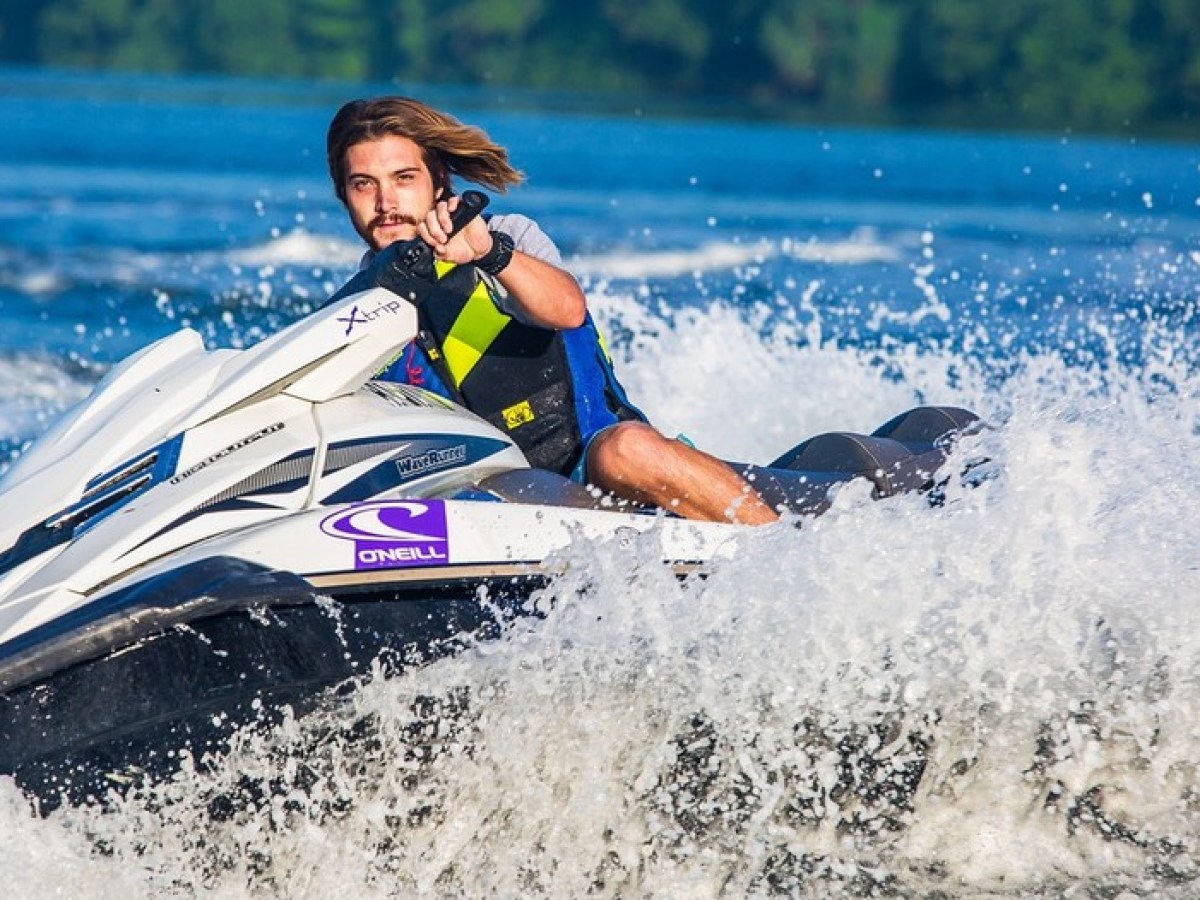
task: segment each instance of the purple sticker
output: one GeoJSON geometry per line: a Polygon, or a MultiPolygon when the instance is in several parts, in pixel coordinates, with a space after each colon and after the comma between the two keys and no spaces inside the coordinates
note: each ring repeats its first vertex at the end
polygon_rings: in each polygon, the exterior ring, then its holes
{"type": "Polygon", "coordinates": [[[328,535],[355,542],[355,570],[369,569],[448,565],[448,537],[445,507],[442,501],[412,501],[376,502],[356,504],[326,517],[320,524],[321,530],[328,535]]]}

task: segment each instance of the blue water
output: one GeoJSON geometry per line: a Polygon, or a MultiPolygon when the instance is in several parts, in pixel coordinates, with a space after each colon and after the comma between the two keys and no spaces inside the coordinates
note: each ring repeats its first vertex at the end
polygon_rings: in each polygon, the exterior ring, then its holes
{"type": "MultiPolygon", "coordinates": [[[[746,535],[735,558],[703,585],[680,586],[626,549],[578,548],[587,586],[563,579],[549,620],[483,651],[362,692],[356,711],[385,723],[382,751],[354,763],[354,748],[290,725],[213,775],[196,773],[150,801],[35,820],[10,784],[0,814],[9,849],[0,874],[25,894],[280,896],[463,894],[599,896],[1059,895],[1065,891],[1189,895],[1198,888],[1200,701],[1200,518],[1193,499],[1200,476],[1200,324],[1200,148],[1129,139],[965,134],[652,119],[537,105],[537,98],[457,89],[426,95],[503,142],[529,183],[492,206],[532,214],[559,243],[609,337],[625,387],[658,424],[727,457],[767,460],[820,429],[867,430],[918,401],[971,406],[993,425],[967,452],[993,458],[996,476],[935,512],[906,499],[881,505],[852,490],[815,526],[746,535]],[[910,734],[932,747],[916,797],[894,809],[838,767],[836,748],[860,739],[897,768],[912,749],[910,734]],[[250,802],[212,826],[206,804],[248,770],[287,780],[308,764],[323,771],[316,800],[250,802]],[[490,699],[438,735],[423,769],[406,742],[419,697],[458,697],[463,690],[490,699]],[[702,779],[676,763],[701,759],[702,779]]],[[[326,84],[148,80],[0,72],[0,453],[8,460],[126,353],[187,323],[214,345],[245,346],[310,310],[353,271],[361,249],[327,183],[323,130],[340,101],[371,89],[326,84]]]]}

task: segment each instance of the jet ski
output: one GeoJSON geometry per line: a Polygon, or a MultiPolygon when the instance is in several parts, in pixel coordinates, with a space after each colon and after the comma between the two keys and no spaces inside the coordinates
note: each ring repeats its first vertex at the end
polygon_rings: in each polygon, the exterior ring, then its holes
{"type": "MultiPolygon", "coordinates": [[[[112,369],[90,395],[23,453],[0,481],[0,768],[50,808],[64,801],[85,802],[136,780],[169,775],[187,754],[196,760],[223,747],[234,730],[285,708],[300,716],[318,706],[338,687],[376,672],[399,673],[496,633],[506,616],[526,614],[528,597],[554,578],[563,550],[577,543],[647,537],[680,576],[698,573],[730,550],[741,526],[688,521],[659,511],[624,507],[556,474],[532,468],[507,434],[438,395],[415,387],[371,380],[418,332],[418,306],[434,292],[431,252],[417,240],[394,244],[319,310],[248,349],[206,349],[198,333],[187,328],[153,343],[112,369]]],[[[878,496],[933,488],[953,440],[977,420],[957,407],[921,407],[898,416],[871,435],[836,433],[811,438],[766,466],[733,463],[769,503],[803,518],[827,509],[833,488],[855,478],[870,479],[878,496]]],[[[459,227],[487,204],[484,195],[466,192],[455,220],[459,227]]]]}

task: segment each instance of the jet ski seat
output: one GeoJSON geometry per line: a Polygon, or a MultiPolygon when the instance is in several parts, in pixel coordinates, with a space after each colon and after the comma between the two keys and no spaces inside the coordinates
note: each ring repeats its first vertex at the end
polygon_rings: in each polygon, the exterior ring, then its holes
{"type": "MultiPolygon", "coordinates": [[[[492,474],[474,483],[472,497],[478,498],[482,495],[509,502],[527,504],[535,504],[584,509],[612,508],[612,501],[604,503],[601,495],[554,472],[540,469],[515,469],[492,474]]],[[[455,498],[465,497],[461,492],[455,498]]]]}

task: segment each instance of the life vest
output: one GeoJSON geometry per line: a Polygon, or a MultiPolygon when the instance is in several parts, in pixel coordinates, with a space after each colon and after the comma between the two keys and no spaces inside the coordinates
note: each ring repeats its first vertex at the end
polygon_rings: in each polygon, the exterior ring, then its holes
{"type": "Polygon", "coordinates": [[[419,306],[419,333],[415,343],[378,377],[423,386],[451,398],[510,435],[532,465],[568,475],[577,464],[587,440],[602,428],[623,420],[646,420],[628,400],[612,369],[611,361],[589,313],[580,327],[560,331],[525,325],[497,309],[488,281],[473,267],[437,262],[437,284],[419,306]]]}

